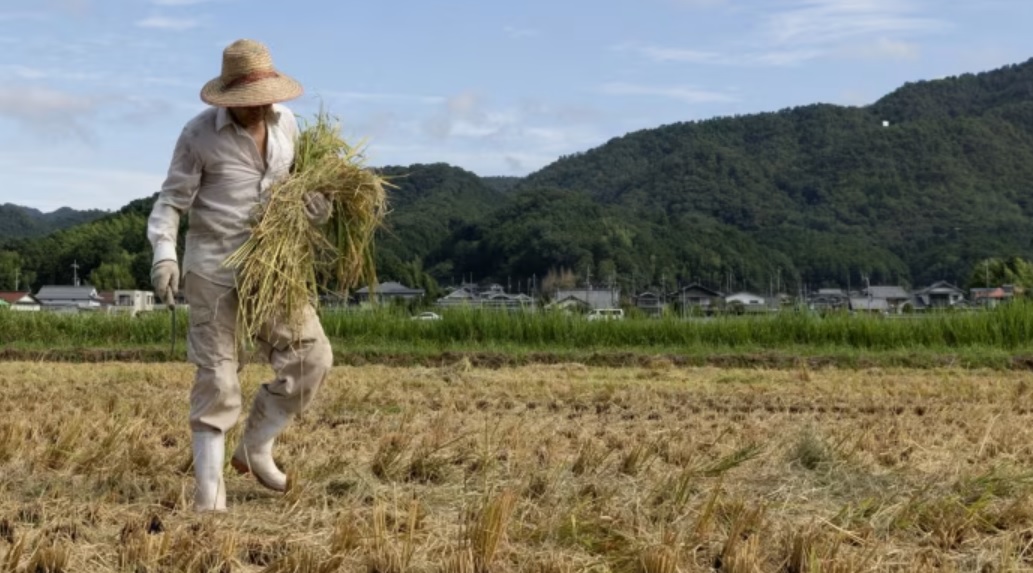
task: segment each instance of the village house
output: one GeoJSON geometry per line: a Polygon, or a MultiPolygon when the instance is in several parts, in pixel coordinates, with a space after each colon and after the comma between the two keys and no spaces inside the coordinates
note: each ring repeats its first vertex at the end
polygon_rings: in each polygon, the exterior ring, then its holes
{"type": "Polygon", "coordinates": [[[850,295],[842,289],[838,288],[820,288],[817,292],[810,295],[807,300],[807,305],[811,310],[822,311],[829,311],[850,308],[850,295]]]}
{"type": "Polygon", "coordinates": [[[544,307],[547,311],[562,312],[570,315],[574,313],[581,314],[589,312],[590,308],[587,302],[577,297],[568,296],[561,299],[555,300],[544,307]]]}
{"type": "Polygon", "coordinates": [[[132,290],[116,290],[110,293],[110,304],[105,307],[108,312],[117,313],[127,313],[133,315],[143,312],[153,311],[155,306],[155,298],[152,291],[132,290]]]}
{"type": "Polygon", "coordinates": [[[56,312],[67,312],[96,311],[102,307],[103,301],[94,287],[85,286],[49,285],[41,288],[35,297],[40,303],[42,310],[56,312]]]}
{"type": "Polygon", "coordinates": [[[0,292],[0,296],[1,306],[8,310],[15,311],[39,311],[41,308],[40,302],[29,292],[12,292],[0,292]]]}
{"type": "Polygon", "coordinates": [[[666,307],[666,303],[663,296],[657,291],[650,290],[641,293],[635,297],[635,305],[637,309],[647,316],[654,317],[660,317],[664,314],[666,307]]]}
{"type": "Polygon", "coordinates": [[[435,305],[441,307],[452,307],[475,306],[479,298],[475,289],[468,286],[461,286],[452,290],[435,302],[435,305]]]}
{"type": "Polygon", "coordinates": [[[535,306],[534,299],[528,295],[520,293],[516,294],[506,293],[504,287],[498,284],[494,283],[484,288],[474,284],[465,284],[453,290],[435,302],[437,307],[473,307],[494,310],[519,311],[534,310],[535,306]]]}
{"type": "Polygon", "coordinates": [[[393,301],[406,301],[417,300],[421,298],[425,295],[425,290],[412,288],[406,286],[398,282],[389,281],[376,286],[372,291],[369,287],[363,287],[355,292],[355,296],[360,304],[369,303],[377,304],[380,303],[387,304],[393,301]]]}
{"type": "Polygon", "coordinates": [[[586,287],[581,288],[567,289],[558,289],[553,296],[553,301],[560,301],[569,298],[575,298],[585,303],[589,309],[619,308],[620,304],[620,296],[621,292],[619,288],[612,288],[598,289],[586,287]]]}
{"type": "Polygon", "coordinates": [[[955,306],[964,302],[965,298],[964,290],[946,281],[939,281],[929,286],[914,292],[914,300],[917,308],[947,308],[955,306]]]}
{"type": "Polygon", "coordinates": [[[677,299],[681,307],[686,310],[697,309],[705,311],[712,311],[723,305],[724,295],[720,292],[696,283],[683,287],[677,294],[677,299]]]}
{"type": "Polygon", "coordinates": [[[886,314],[892,310],[890,303],[887,299],[863,296],[851,296],[849,300],[849,309],[854,312],[865,312],[886,314]]]}
{"type": "Polygon", "coordinates": [[[851,309],[856,311],[855,304],[855,299],[863,299],[865,308],[869,308],[873,305],[878,306],[883,304],[873,302],[881,299],[886,302],[887,312],[892,312],[899,313],[904,311],[906,307],[911,306],[913,309],[912,295],[905,288],[898,286],[870,286],[862,289],[859,297],[851,297],[851,309]],[[872,301],[871,305],[866,301],[872,301]]]}
{"type": "Polygon", "coordinates": [[[972,288],[969,292],[971,300],[973,304],[980,305],[988,308],[992,308],[1009,301],[1014,297],[1014,290],[1009,288],[1010,285],[1000,287],[982,288],[972,288]]]}
{"type": "Polygon", "coordinates": [[[749,292],[743,291],[724,297],[726,308],[735,309],[740,309],[744,312],[760,312],[768,310],[765,298],[759,295],[749,292]]]}

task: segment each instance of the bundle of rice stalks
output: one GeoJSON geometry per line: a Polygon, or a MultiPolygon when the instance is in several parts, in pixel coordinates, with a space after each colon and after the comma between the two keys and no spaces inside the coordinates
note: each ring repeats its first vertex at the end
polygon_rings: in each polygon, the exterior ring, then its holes
{"type": "Polygon", "coordinates": [[[300,333],[305,307],[310,304],[318,308],[318,293],[332,290],[343,292],[363,282],[373,284],[376,280],[373,252],[374,235],[387,213],[386,188],[392,187],[388,181],[364,166],[362,147],[349,145],[341,136],[339,124],[322,110],[312,123],[304,122],[296,147],[294,171],[270,189],[268,196],[255,213],[251,237],[222,264],[237,269],[240,306],[238,314],[238,337],[252,341],[263,326],[273,321],[287,322],[296,338],[300,333]],[[332,206],[331,219],[323,226],[312,225],[305,213],[306,195],[313,192],[323,193],[332,206]]]}

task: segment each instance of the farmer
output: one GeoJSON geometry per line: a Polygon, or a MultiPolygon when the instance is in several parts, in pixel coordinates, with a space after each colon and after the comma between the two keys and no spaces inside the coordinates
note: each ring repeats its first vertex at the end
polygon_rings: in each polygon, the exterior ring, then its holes
{"type": "MultiPolygon", "coordinates": [[[[254,210],[273,184],[287,176],[292,166],[299,129],[293,114],[283,103],[304,93],[300,83],[277,70],[266,47],[256,41],[238,40],[224,50],[220,75],[203,86],[199,97],[212,106],[188,121],[177,139],[166,178],[149,218],[147,235],[154,252],[151,280],[156,293],[170,306],[179,292],[180,274],[176,251],[177,232],[181,216],[189,215],[183,261],[183,294],[190,308],[187,348],[189,361],[197,366],[190,397],[189,423],[192,433],[192,451],[196,485],[194,505],[195,511],[226,511],[223,471],[226,432],[240,419],[242,404],[238,373],[242,367],[236,335],[237,314],[239,301],[234,269],[222,266],[223,261],[248,239],[254,210]]],[[[294,337],[284,322],[264,325],[256,343],[271,364],[275,377],[260,387],[249,414],[241,440],[231,457],[231,465],[240,473],[250,473],[265,487],[278,492],[286,492],[287,480],[272,458],[273,441],[296,415],[308,407],[332,367],[332,350],[314,310],[310,306],[299,337],[294,337]]],[[[324,224],[330,217],[330,202],[318,192],[307,197],[306,215],[313,224],[324,224]]]]}

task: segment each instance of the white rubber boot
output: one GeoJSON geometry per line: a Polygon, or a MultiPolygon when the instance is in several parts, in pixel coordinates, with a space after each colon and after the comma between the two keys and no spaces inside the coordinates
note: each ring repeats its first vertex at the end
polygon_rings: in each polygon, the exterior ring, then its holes
{"type": "Polygon", "coordinates": [[[287,477],[276,465],[272,456],[273,442],[291,420],[292,416],[274,405],[265,392],[261,390],[256,397],[247,421],[243,436],[235,451],[231,461],[232,466],[241,474],[252,473],[261,485],[274,491],[283,492],[287,491],[287,477]]]}
{"type": "Polygon", "coordinates": [[[222,512],[226,510],[226,500],[225,487],[222,473],[225,453],[225,438],[223,432],[213,431],[193,431],[193,455],[196,484],[194,507],[195,511],[200,512],[215,511],[222,512]]]}

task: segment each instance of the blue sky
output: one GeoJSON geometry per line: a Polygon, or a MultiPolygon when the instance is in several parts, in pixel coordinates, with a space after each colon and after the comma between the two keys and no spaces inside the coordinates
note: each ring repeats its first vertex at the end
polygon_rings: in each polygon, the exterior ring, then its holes
{"type": "Polygon", "coordinates": [[[479,0],[340,2],[308,0],[285,2],[234,0],[3,0],[0,4],[0,168],[5,176],[1,201],[49,210],[63,207],[113,209],[159,190],[175,139],[184,123],[204,108],[197,95],[203,83],[219,74],[222,48],[239,37],[266,42],[278,67],[304,84],[307,94],[289,105],[302,117],[311,117],[322,103],[340,119],[349,140],[367,139],[371,165],[447,162],[483,175],[525,175],[567,154],[590,149],[628,132],[675,122],[765,111],[818,102],[863,106],[906,82],[988,70],[1033,57],[1033,3],[1026,0],[686,0],[522,0],[516,3],[479,0]]]}

